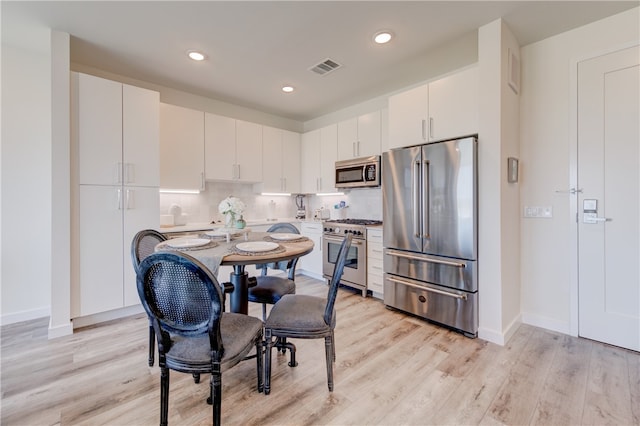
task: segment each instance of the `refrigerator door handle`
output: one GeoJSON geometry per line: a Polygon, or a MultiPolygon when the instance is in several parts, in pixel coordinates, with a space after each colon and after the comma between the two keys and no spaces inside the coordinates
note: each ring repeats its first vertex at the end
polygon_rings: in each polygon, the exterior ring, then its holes
{"type": "Polygon", "coordinates": [[[466,268],[466,264],[464,263],[433,258],[422,255],[409,253],[401,252],[391,249],[387,249],[386,254],[393,256],[407,259],[412,260],[416,260],[424,262],[431,263],[439,264],[461,268],[466,268]]]}
{"type": "Polygon", "coordinates": [[[404,280],[395,278],[388,276],[386,279],[390,281],[402,284],[412,288],[425,291],[430,292],[463,300],[467,300],[467,294],[458,294],[436,289],[429,287],[414,284],[409,281],[404,280]]]}
{"type": "Polygon", "coordinates": [[[422,169],[423,197],[422,213],[423,219],[423,233],[422,237],[427,239],[431,239],[430,232],[430,174],[430,163],[428,160],[424,160],[422,169]]]}
{"type": "Polygon", "coordinates": [[[413,203],[412,213],[413,233],[416,238],[422,238],[420,226],[421,214],[420,204],[421,184],[421,166],[420,162],[417,158],[414,162],[412,181],[413,181],[412,194],[412,205],[413,203]]]}

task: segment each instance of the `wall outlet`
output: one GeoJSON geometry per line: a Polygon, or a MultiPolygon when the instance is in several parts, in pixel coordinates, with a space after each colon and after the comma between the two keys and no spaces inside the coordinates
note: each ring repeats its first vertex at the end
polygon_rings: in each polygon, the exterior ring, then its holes
{"type": "Polygon", "coordinates": [[[553,218],[553,211],[552,206],[524,206],[523,213],[524,218],[553,218]]]}

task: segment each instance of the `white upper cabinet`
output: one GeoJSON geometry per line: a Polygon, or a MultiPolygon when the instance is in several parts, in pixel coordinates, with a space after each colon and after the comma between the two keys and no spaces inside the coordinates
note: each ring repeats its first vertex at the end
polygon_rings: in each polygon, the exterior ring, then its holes
{"type": "Polygon", "coordinates": [[[388,127],[389,134],[388,143],[389,148],[395,148],[421,144],[427,142],[428,96],[428,85],[423,85],[398,94],[394,95],[389,98],[388,115],[389,116],[388,127]]]}
{"type": "Polygon", "coordinates": [[[478,87],[478,67],[473,67],[429,83],[429,141],[435,141],[478,133],[478,110],[479,106],[478,87]]]}
{"type": "Polygon", "coordinates": [[[330,125],[320,129],[320,173],[317,192],[335,192],[335,163],[337,160],[337,124],[330,125]]]}
{"type": "Polygon", "coordinates": [[[205,168],[207,180],[229,180],[233,179],[235,175],[236,153],[236,120],[234,119],[209,113],[205,113],[205,168]]]}
{"type": "Polygon", "coordinates": [[[236,159],[237,169],[236,180],[243,182],[258,182],[262,180],[262,157],[263,153],[262,144],[262,126],[258,124],[239,120],[236,121],[236,159]]]}
{"type": "Polygon", "coordinates": [[[301,193],[301,137],[300,133],[284,130],[282,132],[282,157],[283,161],[282,166],[282,175],[284,186],[284,191],[291,193],[301,193]]]}
{"type": "Polygon", "coordinates": [[[366,156],[379,155],[381,152],[381,111],[376,111],[371,113],[362,115],[358,117],[343,121],[338,123],[338,142],[337,146],[338,150],[338,160],[346,160],[366,156]]]}
{"type": "Polygon", "coordinates": [[[161,189],[188,190],[203,190],[204,186],[204,113],[200,111],[163,103],[160,107],[160,144],[161,148],[160,161],[161,189]]]}
{"type": "Polygon", "coordinates": [[[394,148],[414,145],[478,133],[478,72],[477,67],[473,67],[390,97],[389,99],[388,148],[394,148]]]}
{"type": "Polygon", "coordinates": [[[297,133],[271,127],[263,126],[263,176],[262,183],[257,186],[258,192],[267,192],[300,193],[300,135],[297,133]]]}
{"type": "Polygon", "coordinates": [[[122,183],[122,83],[108,80],[84,74],[73,74],[77,81],[77,101],[74,105],[77,109],[77,124],[79,167],[79,184],[107,185],[117,185],[122,183]]]}
{"type": "Polygon", "coordinates": [[[73,73],[76,84],[74,106],[77,116],[74,129],[77,133],[79,172],[79,183],[93,185],[124,185],[157,187],[159,183],[159,172],[158,168],[159,152],[158,142],[159,122],[158,114],[159,94],[160,93],[85,74],[73,73]]]}
{"type": "Polygon", "coordinates": [[[320,129],[315,130],[304,133],[301,138],[301,193],[317,193],[319,188],[320,164],[320,129]]]}
{"type": "Polygon", "coordinates": [[[233,181],[253,183],[262,181],[262,156],[263,152],[262,141],[262,126],[258,124],[207,113],[205,113],[205,161],[206,179],[213,180],[233,181]]]}
{"type": "Polygon", "coordinates": [[[159,93],[154,91],[128,85],[123,85],[123,131],[122,135],[124,168],[124,185],[155,187],[159,186],[160,178],[160,171],[159,167],[160,161],[159,138],[160,127],[159,118],[159,93]]]}
{"type": "Polygon", "coordinates": [[[308,132],[302,135],[301,156],[301,174],[302,178],[301,193],[335,192],[335,162],[337,158],[337,124],[333,124],[328,126],[308,132]]]}

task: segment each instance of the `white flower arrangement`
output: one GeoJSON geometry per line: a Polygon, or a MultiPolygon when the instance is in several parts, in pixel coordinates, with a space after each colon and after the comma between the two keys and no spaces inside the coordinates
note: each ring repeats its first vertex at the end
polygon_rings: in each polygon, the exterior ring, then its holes
{"type": "Polygon", "coordinates": [[[229,196],[220,202],[219,207],[219,213],[225,215],[230,214],[234,216],[238,215],[238,216],[243,214],[245,208],[245,204],[238,198],[233,196],[229,196]]]}

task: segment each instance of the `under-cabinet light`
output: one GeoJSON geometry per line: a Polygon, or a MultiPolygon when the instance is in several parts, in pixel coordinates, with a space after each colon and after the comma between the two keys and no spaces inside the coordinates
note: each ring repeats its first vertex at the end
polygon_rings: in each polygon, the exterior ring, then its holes
{"type": "Polygon", "coordinates": [[[160,189],[159,191],[160,193],[171,194],[199,194],[201,190],[185,189],[160,189]]]}
{"type": "Polygon", "coordinates": [[[317,193],[314,195],[319,196],[341,196],[345,194],[342,192],[334,192],[332,193],[317,193]]]}
{"type": "Polygon", "coordinates": [[[291,193],[276,193],[266,192],[262,192],[261,195],[266,196],[291,196],[291,193]]]}

